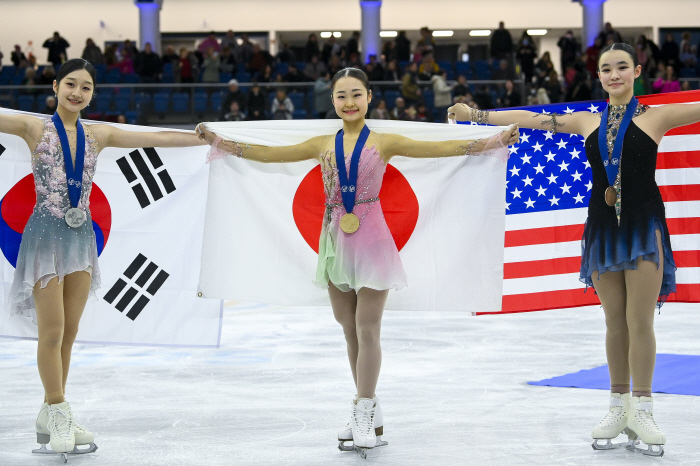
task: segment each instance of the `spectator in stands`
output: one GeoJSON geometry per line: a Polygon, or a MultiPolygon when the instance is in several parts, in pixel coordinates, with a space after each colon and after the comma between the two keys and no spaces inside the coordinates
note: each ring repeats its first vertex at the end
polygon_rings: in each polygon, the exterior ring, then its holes
{"type": "Polygon", "coordinates": [[[680,91],[680,84],[677,78],[675,70],[673,66],[667,64],[665,76],[661,76],[654,82],[653,87],[654,91],[658,93],[663,93],[676,92],[680,91]]]}
{"type": "Polygon", "coordinates": [[[360,57],[358,53],[353,53],[348,56],[348,58],[346,62],[346,67],[352,67],[360,69],[364,68],[363,67],[363,65],[360,59],[360,57]]]}
{"type": "Polygon", "coordinates": [[[33,87],[42,83],[37,79],[35,69],[30,67],[26,67],[24,74],[24,78],[21,84],[27,87],[27,88],[20,91],[21,94],[28,95],[38,95],[41,91],[33,87]]]}
{"type": "Polygon", "coordinates": [[[309,34],[307,41],[304,48],[304,60],[307,62],[311,62],[312,58],[315,57],[319,60],[321,53],[319,46],[317,34],[313,34],[309,34]]]}
{"type": "MultiPolygon", "coordinates": [[[[296,83],[307,82],[307,79],[298,71],[297,67],[293,64],[289,64],[287,73],[284,77],[284,82],[291,83],[296,83]]],[[[294,91],[298,90],[298,88],[293,86],[290,88],[294,91]]]]}
{"type": "Polygon", "coordinates": [[[690,82],[688,81],[683,81],[681,84],[681,91],[690,91],[691,89],[690,82]]]}
{"type": "Polygon", "coordinates": [[[289,120],[293,119],[293,113],[295,109],[293,104],[291,100],[286,94],[284,90],[279,89],[276,94],[271,106],[271,114],[273,120],[289,120]]]}
{"type": "Polygon", "coordinates": [[[521,96],[519,92],[515,90],[514,85],[512,80],[507,80],[504,86],[502,93],[498,99],[498,106],[506,108],[514,107],[518,107],[522,105],[521,100],[521,96]]]}
{"type": "Polygon", "coordinates": [[[436,44],[435,43],[432,32],[428,27],[421,27],[420,32],[421,37],[417,43],[417,47],[421,47],[424,54],[428,52],[433,52],[436,44]]]}
{"type": "Polygon", "coordinates": [[[468,94],[471,94],[471,90],[468,84],[466,77],[463,75],[459,75],[457,79],[457,84],[453,87],[453,92],[455,96],[464,96],[468,94]]]}
{"type": "Polygon", "coordinates": [[[64,38],[60,36],[59,32],[54,32],[52,38],[47,39],[43,44],[43,48],[48,49],[48,54],[47,61],[53,64],[56,69],[67,59],[67,48],[71,46],[64,38]]]}
{"type": "Polygon", "coordinates": [[[613,28],[610,22],[606,22],[603,31],[600,32],[598,37],[600,37],[602,44],[606,45],[611,38],[613,43],[624,42],[621,35],[618,31],[613,28]]]}
{"type": "Polygon", "coordinates": [[[118,57],[119,59],[123,58],[123,53],[128,53],[132,60],[137,56],[138,52],[138,51],[134,44],[128,39],[126,39],[123,43],[121,50],[118,51],[121,56],[119,54],[118,57]]]}
{"type": "Polygon", "coordinates": [[[135,73],[133,60],[131,53],[126,49],[124,49],[121,54],[121,58],[117,64],[121,74],[131,74],[135,73]]]}
{"type": "Polygon", "coordinates": [[[421,64],[418,70],[418,76],[420,80],[431,80],[432,76],[436,74],[440,71],[439,67],[435,61],[434,57],[432,52],[428,51],[423,55],[421,64]]]}
{"type": "Polygon", "coordinates": [[[20,63],[25,62],[26,62],[27,59],[25,55],[22,51],[20,46],[15,44],[14,49],[11,53],[11,60],[13,64],[16,68],[20,68],[20,63]]]}
{"type": "Polygon", "coordinates": [[[332,56],[340,56],[342,53],[342,48],[334,35],[331,35],[326,42],[323,47],[321,55],[321,61],[328,64],[332,56]]]}
{"type": "Polygon", "coordinates": [[[226,34],[222,39],[220,44],[222,53],[223,53],[224,48],[228,48],[233,54],[238,45],[237,41],[235,37],[235,34],[233,30],[228,30],[226,34]]]}
{"type": "Polygon", "coordinates": [[[478,105],[478,108],[484,110],[493,109],[494,107],[488,87],[489,86],[484,85],[479,87],[474,95],[473,99],[474,103],[478,105]]]}
{"type": "Polygon", "coordinates": [[[355,31],[347,42],[345,47],[346,51],[346,55],[349,59],[354,53],[359,57],[359,50],[360,32],[355,31]]]}
{"type": "Polygon", "coordinates": [[[173,45],[168,45],[165,52],[162,57],[162,64],[164,65],[170,63],[175,70],[176,64],[179,60],[179,55],[175,51],[173,45]]]}
{"type": "Polygon", "coordinates": [[[334,109],[331,97],[331,75],[327,70],[319,76],[314,85],[314,105],[316,113],[322,118],[325,118],[325,116],[329,111],[334,109]]]}
{"type": "Polygon", "coordinates": [[[266,65],[262,72],[256,74],[253,78],[255,81],[260,82],[266,83],[275,82],[275,77],[271,65],[266,65]]]}
{"type": "Polygon", "coordinates": [[[370,113],[370,119],[375,119],[388,120],[392,119],[387,108],[385,100],[380,99],[376,106],[370,113]]]}
{"type": "Polygon", "coordinates": [[[603,45],[603,39],[599,36],[597,36],[594,41],[594,44],[590,46],[586,49],[586,68],[592,80],[597,78],[597,73],[598,65],[597,65],[599,53],[603,45]]]}
{"type": "Polygon", "coordinates": [[[408,120],[406,112],[407,108],[405,102],[405,100],[401,97],[397,97],[395,101],[395,108],[391,111],[391,115],[392,119],[397,120],[408,120]]]}
{"type": "Polygon", "coordinates": [[[211,48],[218,54],[221,50],[221,46],[218,40],[214,31],[211,31],[207,38],[199,45],[198,50],[204,55],[208,54],[208,49],[211,48]]]}
{"type": "MultiPolygon", "coordinates": [[[[223,100],[219,115],[219,119],[223,119],[226,112],[230,110],[231,103],[235,101],[239,104],[239,108],[245,111],[246,109],[246,97],[244,93],[240,90],[238,81],[235,79],[231,79],[228,83],[228,91],[226,95],[223,100]]],[[[247,111],[250,112],[250,109],[247,111]]]]}
{"type": "Polygon", "coordinates": [[[499,28],[493,32],[490,43],[491,57],[495,59],[509,59],[513,50],[513,41],[510,33],[504,26],[504,22],[499,22],[499,28]]]}
{"type": "Polygon", "coordinates": [[[377,60],[377,56],[374,54],[368,55],[368,65],[372,65],[374,76],[369,76],[369,73],[367,73],[370,79],[370,81],[382,81],[384,74],[384,68],[381,63],[377,60]]]}
{"type": "Polygon", "coordinates": [[[340,57],[336,55],[332,55],[329,63],[328,64],[328,70],[331,74],[333,76],[339,71],[344,68],[343,67],[340,57]]]}
{"type": "Polygon", "coordinates": [[[116,123],[123,124],[127,124],[127,120],[125,116],[126,115],[121,114],[117,116],[117,118],[116,123]]]}
{"type": "Polygon", "coordinates": [[[395,42],[393,41],[385,41],[382,48],[382,58],[384,63],[390,62],[396,59],[396,55],[395,42]]]}
{"type": "Polygon", "coordinates": [[[669,33],[665,35],[665,41],[661,48],[661,59],[666,65],[670,65],[676,68],[679,66],[679,49],[678,45],[675,41],[673,34],[669,33]]]}
{"type": "Polygon", "coordinates": [[[695,68],[698,62],[696,54],[693,50],[689,40],[682,45],[679,58],[681,63],[683,67],[695,68]]]}
{"type": "Polygon", "coordinates": [[[533,40],[526,31],[524,31],[518,44],[517,53],[517,58],[520,62],[521,70],[525,77],[526,82],[531,83],[535,72],[535,65],[534,64],[537,57],[537,50],[533,40]]]}
{"type": "Polygon", "coordinates": [[[281,63],[296,63],[296,55],[290,46],[288,42],[283,42],[282,46],[282,50],[277,54],[277,61],[281,63]]]}
{"type": "Polygon", "coordinates": [[[51,65],[48,65],[43,68],[41,75],[36,79],[37,84],[46,85],[52,85],[54,80],[55,80],[56,76],[55,68],[51,65]]]}
{"type": "Polygon", "coordinates": [[[223,121],[245,121],[246,117],[245,113],[241,111],[240,106],[238,101],[232,101],[230,105],[229,110],[224,116],[223,121]]]}
{"type": "Polygon", "coordinates": [[[247,95],[246,106],[249,120],[265,120],[267,117],[266,111],[267,103],[267,98],[265,93],[261,89],[257,82],[254,82],[250,90],[247,95]]]}
{"type": "Polygon", "coordinates": [[[41,113],[43,114],[52,115],[56,112],[57,106],[57,100],[55,96],[51,95],[50,95],[46,97],[45,101],[45,105],[44,109],[42,109],[41,113]]]}
{"type": "Polygon", "coordinates": [[[193,58],[187,49],[183,47],[180,50],[180,56],[177,68],[176,81],[183,83],[194,83],[195,67],[193,58]]]}
{"type": "Polygon", "coordinates": [[[111,44],[105,48],[104,58],[105,64],[110,69],[118,66],[118,60],[117,56],[118,44],[111,44]]]}
{"type": "Polygon", "coordinates": [[[264,71],[266,65],[271,65],[273,62],[273,58],[268,51],[262,49],[257,43],[253,45],[252,53],[250,59],[248,63],[248,69],[251,74],[259,73],[264,71]]]}
{"type": "Polygon", "coordinates": [[[244,33],[241,36],[241,44],[236,48],[234,53],[235,57],[237,63],[245,64],[249,62],[253,52],[253,45],[249,39],[248,34],[244,33]]]}
{"type": "Polygon", "coordinates": [[[319,60],[319,56],[315,54],[311,59],[306,65],[304,71],[304,76],[310,81],[315,81],[321,76],[325,74],[327,70],[326,66],[323,62],[319,60]]]}
{"type": "Polygon", "coordinates": [[[413,117],[413,120],[419,122],[426,122],[431,121],[428,110],[425,104],[424,103],[420,103],[417,107],[415,113],[413,117]]]}
{"type": "Polygon", "coordinates": [[[573,34],[573,30],[567,30],[565,34],[561,37],[559,39],[557,44],[560,49],[561,66],[561,70],[566,70],[568,66],[572,66],[575,64],[580,53],[580,46],[573,34]]]}
{"type": "Polygon", "coordinates": [[[228,46],[223,48],[220,57],[220,72],[234,74],[236,67],[235,57],[228,46]]]}
{"type": "Polygon", "coordinates": [[[394,39],[395,47],[396,57],[399,62],[405,62],[410,61],[411,57],[411,42],[406,36],[406,31],[399,31],[397,36],[395,40],[394,39]]]}
{"type": "Polygon", "coordinates": [[[447,71],[443,69],[431,77],[431,81],[434,94],[434,106],[436,117],[435,122],[445,122],[447,114],[447,109],[451,106],[453,101],[452,96],[452,87],[447,82],[447,71]]]}
{"type": "Polygon", "coordinates": [[[685,44],[688,43],[689,45],[691,40],[691,36],[690,32],[685,31],[681,36],[681,40],[679,44],[679,49],[682,53],[685,44]]]}
{"type": "Polygon", "coordinates": [[[499,66],[498,69],[494,70],[492,74],[492,80],[505,80],[509,79],[512,80],[516,79],[515,73],[513,69],[509,65],[509,60],[503,59],[498,62],[499,66]]]}
{"type": "Polygon", "coordinates": [[[559,80],[558,74],[553,68],[549,72],[545,82],[545,88],[548,96],[551,103],[557,103],[561,102],[561,98],[562,90],[561,84],[559,80]]]}
{"type": "Polygon", "coordinates": [[[547,51],[545,51],[539,61],[537,62],[536,67],[538,69],[538,73],[545,71],[548,76],[549,71],[554,69],[553,63],[551,60],[550,53],[547,51]]]}
{"type": "Polygon", "coordinates": [[[146,43],[143,52],[139,53],[136,58],[135,69],[141,83],[148,83],[152,84],[158,82],[162,69],[162,63],[161,59],[157,54],[153,52],[151,43],[146,43]]]}
{"type": "Polygon", "coordinates": [[[592,100],[591,88],[588,84],[589,77],[587,73],[581,72],[577,72],[571,85],[567,88],[566,99],[567,102],[575,102],[592,100]]]}
{"type": "MultiPolygon", "coordinates": [[[[203,63],[202,70],[203,68],[202,81],[204,83],[218,83],[220,78],[219,72],[220,64],[220,60],[218,54],[213,47],[209,47],[206,51],[205,57],[203,63]]],[[[207,90],[211,90],[210,88],[207,90]]]]}
{"type": "Polygon", "coordinates": [[[416,63],[412,62],[406,69],[405,73],[402,79],[401,92],[407,106],[411,106],[419,99],[421,92],[417,82],[417,73],[418,67],[416,63]]]}
{"type": "Polygon", "coordinates": [[[398,70],[398,64],[396,60],[388,61],[384,76],[384,81],[392,81],[394,82],[402,80],[398,70]]]}
{"type": "Polygon", "coordinates": [[[104,58],[102,53],[100,49],[94,42],[90,37],[86,41],[86,45],[84,49],[81,57],[93,65],[99,65],[104,64],[104,58]]]}
{"type": "Polygon", "coordinates": [[[2,60],[4,57],[4,55],[1,50],[0,53],[0,69],[2,69],[2,60]]]}

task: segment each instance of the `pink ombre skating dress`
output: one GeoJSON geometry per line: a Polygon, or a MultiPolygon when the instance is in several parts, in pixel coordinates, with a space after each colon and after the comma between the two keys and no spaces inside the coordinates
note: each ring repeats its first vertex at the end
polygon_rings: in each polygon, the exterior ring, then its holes
{"type": "MultiPolygon", "coordinates": [[[[378,197],[386,167],[376,145],[369,148],[365,146],[362,151],[359,163],[355,206],[352,211],[360,219],[360,228],[350,235],[340,229],[339,220],[346,212],[342,202],[334,151],[329,151],[321,156],[321,167],[327,206],[320,238],[318,263],[315,284],[326,289],[330,280],[341,291],[359,290],[364,287],[377,290],[400,289],[407,285],[407,281],[396,245],[384,217],[378,197]]],[[[351,157],[346,157],[346,170],[349,170],[351,157]]]]}
{"type": "Polygon", "coordinates": [[[66,211],[71,208],[68,192],[64,158],[58,134],[52,120],[48,117],[44,122],[42,137],[32,155],[32,169],[35,182],[36,204],[23,233],[10,294],[10,315],[19,314],[36,319],[35,305],[32,293],[36,283],[40,282],[43,289],[54,276],[62,281],[65,275],[79,271],[89,271],[92,277],[90,293],[101,287],[97,247],[89,206],[89,201],[98,153],[98,145],[93,133],[83,124],[86,140],[82,191],[78,207],[86,211],[87,219],[80,228],[70,228],[64,219],[66,211]]]}

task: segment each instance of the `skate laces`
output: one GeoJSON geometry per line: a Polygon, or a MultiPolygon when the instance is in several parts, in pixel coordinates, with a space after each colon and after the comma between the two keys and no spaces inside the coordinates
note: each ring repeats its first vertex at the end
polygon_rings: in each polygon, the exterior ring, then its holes
{"type": "Polygon", "coordinates": [[[64,439],[69,439],[73,431],[74,425],[69,409],[55,408],[50,408],[49,413],[49,421],[47,427],[51,434],[55,438],[63,440],[64,439]]]}
{"type": "Polygon", "coordinates": [[[358,432],[362,435],[370,435],[373,431],[373,421],[376,408],[373,408],[369,410],[362,410],[356,407],[353,411],[353,424],[358,432]]]}
{"type": "Polygon", "coordinates": [[[609,410],[607,414],[599,424],[599,426],[603,427],[607,427],[612,425],[618,422],[622,419],[627,417],[627,410],[624,401],[618,398],[611,398],[609,410]]]}
{"type": "Polygon", "coordinates": [[[636,407],[634,415],[637,421],[643,428],[649,432],[660,432],[660,429],[656,423],[653,418],[652,409],[652,404],[649,402],[639,402],[636,407]]]}

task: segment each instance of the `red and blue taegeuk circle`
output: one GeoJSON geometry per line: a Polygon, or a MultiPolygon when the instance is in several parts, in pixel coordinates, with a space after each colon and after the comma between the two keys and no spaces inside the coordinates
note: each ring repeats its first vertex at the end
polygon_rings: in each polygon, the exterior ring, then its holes
{"type": "MultiPolygon", "coordinates": [[[[36,196],[34,184],[34,178],[31,174],[24,177],[11,188],[0,201],[0,249],[10,264],[14,267],[16,266],[22,235],[28,220],[34,209],[36,202],[36,196]]],[[[99,256],[107,243],[111,227],[111,210],[108,200],[100,188],[93,183],[90,199],[90,205],[93,227],[95,233],[98,253],[99,256]]]]}

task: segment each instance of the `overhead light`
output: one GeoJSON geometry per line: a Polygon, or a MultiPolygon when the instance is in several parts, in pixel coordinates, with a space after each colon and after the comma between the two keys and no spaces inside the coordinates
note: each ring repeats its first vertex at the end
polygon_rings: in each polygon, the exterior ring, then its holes
{"type": "Polygon", "coordinates": [[[329,38],[333,35],[332,32],[321,32],[320,35],[321,38],[329,38]]]}
{"type": "Polygon", "coordinates": [[[336,38],[338,38],[342,37],[342,34],[343,33],[335,31],[337,32],[333,32],[333,36],[336,38]]]}
{"type": "Polygon", "coordinates": [[[455,31],[449,30],[435,30],[437,31],[433,31],[432,35],[435,37],[449,37],[453,36],[454,32],[455,31]]]}
{"type": "Polygon", "coordinates": [[[470,36],[488,36],[491,34],[491,30],[471,30],[469,33],[470,36]]]}
{"type": "Polygon", "coordinates": [[[381,31],[380,33],[380,37],[396,37],[398,36],[398,32],[396,31],[381,31]]]}
{"type": "Polygon", "coordinates": [[[548,29],[528,29],[527,32],[529,35],[534,36],[539,36],[546,35],[548,31],[546,30],[548,29]]]}

